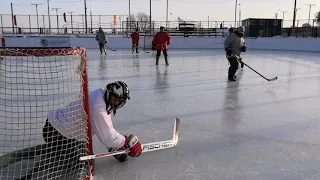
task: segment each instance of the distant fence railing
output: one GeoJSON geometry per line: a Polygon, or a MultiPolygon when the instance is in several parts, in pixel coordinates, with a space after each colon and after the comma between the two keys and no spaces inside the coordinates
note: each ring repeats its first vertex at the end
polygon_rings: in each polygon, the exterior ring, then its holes
{"type": "MultiPolygon", "coordinates": [[[[51,15],[49,19],[47,15],[14,15],[13,19],[11,14],[0,14],[0,32],[3,34],[89,34],[96,33],[100,26],[107,34],[114,34],[126,37],[138,27],[140,33],[147,35],[153,35],[159,31],[159,27],[162,26],[166,27],[167,31],[174,36],[223,36],[228,33],[228,28],[241,25],[243,21],[180,21],[150,21],[128,21],[128,17],[125,15],[87,15],[87,23],[85,23],[85,17],[83,14],[75,15],[68,14],[64,15],[51,15]]],[[[303,19],[295,20],[295,27],[291,28],[293,24],[293,20],[283,20],[281,26],[281,34],[276,34],[282,36],[311,37],[319,37],[320,35],[319,24],[313,19],[307,20],[303,19]]],[[[268,35],[261,34],[260,38],[265,36],[269,37],[273,35],[268,35]]]]}

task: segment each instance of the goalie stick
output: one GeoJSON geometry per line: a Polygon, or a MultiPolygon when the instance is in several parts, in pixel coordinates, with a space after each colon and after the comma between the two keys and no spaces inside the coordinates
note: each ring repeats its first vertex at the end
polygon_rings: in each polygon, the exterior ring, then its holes
{"type": "MultiPolygon", "coordinates": [[[[160,150],[174,147],[177,145],[178,141],[179,129],[180,123],[180,119],[176,118],[175,119],[174,128],[173,132],[173,136],[171,140],[160,141],[158,142],[153,142],[145,144],[142,144],[143,149],[143,153],[148,152],[160,150]]],[[[131,151],[128,149],[124,150],[116,151],[105,153],[92,155],[80,157],[80,161],[94,159],[105,157],[108,157],[116,155],[129,153],[131,151]]]]}
{"type": "Polygon", "coordinates": [[[235,55],[231,55],[234,57],[241,63],[242,63],[250,69],[262,77],[268,81],[274,81],[278,79],[278,77],[268,78],[267,78],[252,68],[241,60],[243,59],[235,55]]]}

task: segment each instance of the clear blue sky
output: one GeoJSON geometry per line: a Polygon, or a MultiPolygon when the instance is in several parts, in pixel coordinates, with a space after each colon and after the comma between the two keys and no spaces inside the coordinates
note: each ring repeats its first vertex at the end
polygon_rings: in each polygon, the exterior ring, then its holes
{"type": "MultiPolygon", "coordinates": [[[[234,12],[235,0],[169,0],[169,14],[169,20],[173,21],[180,17],[185,20],[202,21],[207,21],[209,15],[211,21],[234,21],[234,12]]],[[[241,5],[242,15],[242,19],[251,17],[252,18],[274,18],[277,11],[279,12],[278,18],[282,18],[282,11],[289,11],[285,15],[285,19],[292,19],[293,13],[293,6],[294,0],[237,0],[241,5]]],[[[128,15],[128,4],[129,0],[87,0],[88,10],[91,7],[93,14],[110,15],[128,15]]],[[[10,3],[14,3],[14,14],[35,14],[35,7],[30,5],[32,3],[39,3],[43,4],[39,8],[39,14],[47,15],[47,0],[1,0],[0,14],[10,14],[10,3]]],[[[71,11],[75,14],[84,14],[83,0],[50,0],[50,8],[62,8],[58,11],[61,13],[71,11]]],[[[300,19],[308,19],[309,8],[306,4],[316,4],[316,6],[312,7],[312,19],[314,16],[315,12],[320,10],[320,0],[298,0],[297,8],[302,8],[298,11],[297,18],[300,19]]],[[[165,21],[166,13],[166,0],[152,0],[152,16],[154,21],[165,21]]],[[[131,0],[131,13],[144,12],[149,14],[149,0],[131,0]]],[[[55,11],[51,11],[51,15],[55,15],[55,11]]]]}

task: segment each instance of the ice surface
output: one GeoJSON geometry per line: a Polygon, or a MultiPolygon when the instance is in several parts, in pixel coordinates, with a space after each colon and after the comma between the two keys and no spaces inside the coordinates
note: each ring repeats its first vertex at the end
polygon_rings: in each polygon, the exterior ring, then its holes
{"type": "MultiPolygon", "coordinates": [[[[228,63],[222,50],[169,50],[169,56],[170,66],[165,67],[163,54],[159,66],[155,66],[155,53],[146,54],[141,50],[140,55],[132,55],[129,49],[110,53],[105,57],[100,57],[97,50],[89,50],[89,89],[103,88],[107,83],[118,80],[124,81],[130,86],[131,99],[122,109],[118,110],[116,115],[113,119],[114,125],[121,133],[129,134],[133,133],[137,135],[143,143],[171,139],[174,118],[179,117],[181,121],[178,147],[175,148],[147,153],[137,158],[130,158],[126,163],[121,163],[112,158],[103,158],[95,160],[95,180],[199,180],[218,179],[253,180],[262,179],[266,180],[285,179],[320,179],[320,144],[319,106],[320,94],[320,68],[319,53],[284,51],[249,51],[243,54],[243,61],[264,75],[269,78],[278,76],[278,81],[268,82],[247,68],[243,68],[242,77],[238,82],[227,82],[228,63]]],[[[104,153],[105,149],[94,136],[94,153],[104,153]]]]}
{"type": "MultiPolygon", "coordinates": [[[[98,50],[88,50],[89,80],[89,89],[104,88],[107,83],[118,80],[124,81],[129,85],[131,98],[125,106],[119,110],[113,120],[115,128],[123,134],[137,134],[142,143],[171,139],[172,135],[174,117],[181,118],[179,142],[176,148],[146,153],[137,158],[131,158],[125,163],[117,162],[113,157],[97,159],[95,163],[95,180],[207,180],[211,179],[254,180],[260,179],[267,180],[280,180],[320,179],[320,145],[319,107],[318,103],[320,99],[320,68],[319,53],[284,51],[249,51],[243,54],[243,61],[264,75],[269,78],[278,76],[278,80],[273,82],[266,81],[246,67],[240,72],[242,76],[238,82],[227,82],[228,63],[222,50],[169,50],[169,60],[170,66],[165,67],[163,54],[159,66],[155,67],[155,53],[145,53],[141,49],[139,55],[131,54],[131,49],[114,51],[108,51],[108,55],[100,57],[98,50]]],[[[105,147],[94,138],[94,153],[102,153],[106,151],[105,147]]],[[[43,123],[39,123],[36,127],[42,127],[43,123]]]]}

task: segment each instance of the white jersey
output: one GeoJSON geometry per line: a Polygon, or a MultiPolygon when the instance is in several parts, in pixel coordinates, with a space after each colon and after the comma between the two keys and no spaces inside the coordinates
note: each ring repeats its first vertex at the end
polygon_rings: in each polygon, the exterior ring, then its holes
{"type": "MultiPolygon", "coordinates": [[[[125,137],[115,130],[112,123],[111,118],[111,114],[107,114],[105,101],[104,100],[104,89],[98,89],[90,93],[90,109],[91,121],[92,135],[96,135],[99,140],[103,143],[106,148],[119,148],[125,145],[125,137]]],[[[86,128],[86,123],[80,120],[84,115],[83,109],[82,100],[69,103],[65,108],[49,112],[48,116],[48,120],[53,127],[68,139],[75,139],[79,141],[86,141],[86,134],[84,131],[86,128]]]]}

